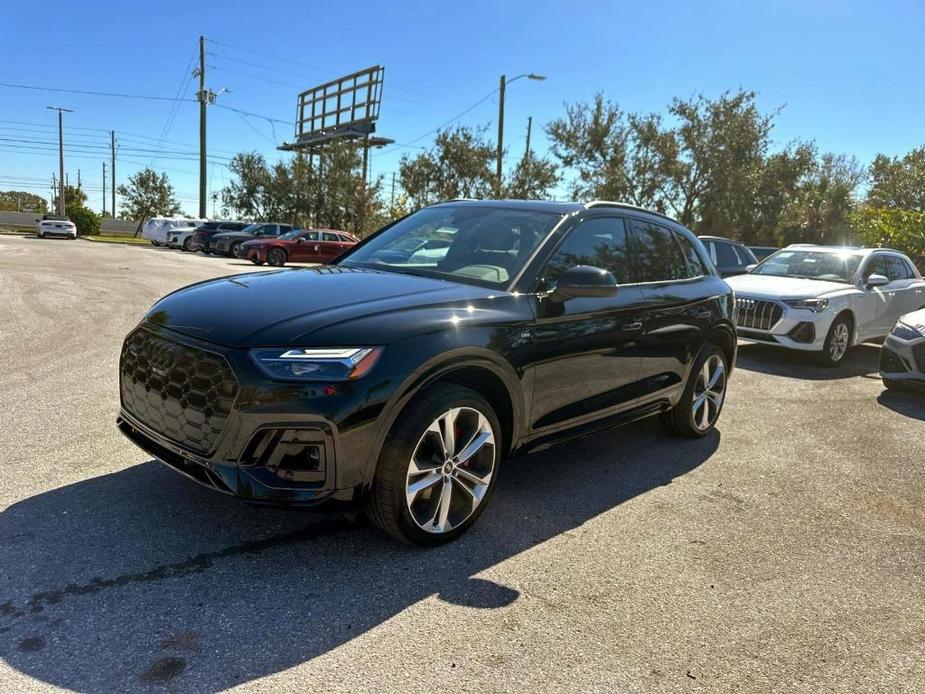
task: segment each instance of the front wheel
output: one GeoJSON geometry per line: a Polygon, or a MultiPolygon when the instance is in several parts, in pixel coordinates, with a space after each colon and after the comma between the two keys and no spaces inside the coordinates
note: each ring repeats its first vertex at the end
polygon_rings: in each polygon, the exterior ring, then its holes
{"type": "Polygon", "coordinates": [[[287,260],[285,250],[274,248],[269,250],[267,257],[267,261],[269,265],[279,267],[283,266],[287,260]]]}
{"type": "Polygon", "coordinates": [[[662,422],[671,433],[682,437],[697,438],[705,436],[713,430],[722,410],[725,398],[727,381],[728,367],[726,355],[717,345],[707,344],[694,364],[681,398],[674,408],[662,415],[662,422]]]}
{"type": "Polygon", "coordinates": [[[822,351],[817,354],[817,359],[821,365],[828,367],[837,367],[843,362],[849,350],[851,343],[851,319],[846,315],[840,315],[833,321],[826,338],[822,351]]]}
{"type": "Polygon", "coordinates": [[[183,242],[182,247],[181,247],[183,251],[188,252],[192,251],[191,246],[191,240],[188,236],[183,242]]]}
{"type": "Polygon", "coordinates": [[[381,450],[372,490],[366,502],[367,513],[380,528],[397,539],[414,544],[432,546],[455,539],[472,525],[487,505],[496,483],[501,451],[500,425],[493,409],[481,395],[467,388],[453,384],[436,384],[426,390],[409,404],[396,421],[381,450]]]}

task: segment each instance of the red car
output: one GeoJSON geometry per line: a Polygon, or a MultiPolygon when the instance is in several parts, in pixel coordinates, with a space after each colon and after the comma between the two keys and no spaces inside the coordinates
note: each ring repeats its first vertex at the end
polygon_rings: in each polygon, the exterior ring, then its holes
{"type": "Polygon", "coordinates": [[[347,232],[337,230],[297,229],[276,237],[252,240],[242,243],[240,257],[250,259],[254,264],[261,265],[265,262],[274,266],[283,266],[287,261],[315,263],[327,263],[360,241],[357,237],[347,232]]]}

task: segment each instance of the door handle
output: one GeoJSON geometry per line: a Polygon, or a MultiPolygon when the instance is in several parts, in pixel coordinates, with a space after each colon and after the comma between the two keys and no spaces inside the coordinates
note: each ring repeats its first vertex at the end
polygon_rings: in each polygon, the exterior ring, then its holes
{"type": "Polygon", "coordinates": [[[632,332],[642,330],[644,324],[640,321],[628,321],[623,324],[622,329],[627,332],[632,332]]]}

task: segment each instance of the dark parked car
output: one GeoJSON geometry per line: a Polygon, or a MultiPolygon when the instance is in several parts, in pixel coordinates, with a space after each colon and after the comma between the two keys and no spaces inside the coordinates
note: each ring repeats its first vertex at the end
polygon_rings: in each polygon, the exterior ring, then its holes
{"type": "Polygon", "coordinates": [[[485,508],[496,485],[501,461],[507,456],[650,415],[659,415],[669,432],[691,438],[710,434],[720,415],[736,349],[732,292],[715,270],[699,239],[667,217],[622,204],[503,201],[457,201],[424,208],[366,238],[329,267],[245,274],[203,282],[172,293],[155,304],[123,343],[120,364],[121,409],[117,424],[128,438],[175,470],[211,488],[251,501],[333,509],[363,508],[382,529],[401,540],[428,545],[463,534],[485,508]],[[453,231],[451,246],[428,266],[384,262],[382,253],[438,229],[453,231]]]}
{"type": "Polygon", "coordinates": [[[212,236],[209,245],[209,251],[213,253],[219,253],[230,256],[238,256],[240,245],[245,242],[257,238],[274,238],[293,230],[293,225],[274,223],[254,223],[239,231],[227,232],[223,231],[212,236]]]}
{"type": "Polygon", "coordinates": [[[748,247],[739,242],[727,238],[711,236],[701,236],[700,238],[707,250],[716,268],[722,277],[726,277],[746,273],[749,265],[758,264],[757,260],[748,247]]]}
{"type": "Polygon", "coordinates": [[[773,247],[749,246],[748,248],[757,259],[760,262],[780,249],[773,247]]]}
{"type": "Polygon", "coordinates": [[[252,224],[249,222],[205,222],[195,230],[191,238],[188,250],[197,251],[202,251],[209,254],[209,243],[212,236],[220,232],[237,231],[241,231],[252,224]]]}
{"type": "Polygon", "coordinates": [[[297,229],[275,237],[260,238],[247,241],[239,247],[239,256],[250,260],[257,265],[267,263],[274,266],[283,266],[287,262],[329,263],[360,241],[350,233],[337,230],[315,229],[297,229]]]}

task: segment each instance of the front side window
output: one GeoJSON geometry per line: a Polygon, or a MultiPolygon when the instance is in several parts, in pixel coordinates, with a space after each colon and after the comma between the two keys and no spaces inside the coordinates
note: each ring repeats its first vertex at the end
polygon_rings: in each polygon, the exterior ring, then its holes
{"type": "Polygon", "coordinates": [[[874,274],[878,274],[888,278],[891,276],[887,265],[886,256],[880,255],[874,255],[869,261],[864,270],[864,278],[867,279],[874,274]]]}
{"type": "Polygon", "coordinates": [[[752,274],[810,279],[844,283],[851,283],[862,258],[860,255],[841,251],[783,249],[771,255],[754,269],[752,274]]]}
{"type": "Polygon", "coordinates": [[[319,235],[317,231],[309,231],[301,234],[301,237],[308,241],[319,241],[319,235]]]}
{"type": "Polygon", "coordinates": [[[583,222],[570,233],[549,261],[544,275],[546,291],[550,291],[555,288],[558,278],[567,270],[578,265],[588,265],[607,270],[613,274],[618,284],[627,284],[630,280],[627,237],[624,221],[619,218],[597,218],[583,222]]]}
{"type": "Polygon", "coordinates": [[[494,205],[454,204],[425,208],[401,220],[340,258],[337,265],[365,267],[455,280],[461,282],[499,288],[506,287],[521,270],[537,247],[563,217],[561,213],[527,209],[507,208],[494,205]],[[415,252],[409,257],[405,242],[410,237],[426,240],[444,240],[448,245],[444,248],[415,252]]]}
{"type": "Polygon", "coordinates": [[[914,277],[911,271],[904,259],[897,256],[887,256],[887,265],[890,273],[888,276],[892,281],[910,279],[914,277]]]}
{"type": "Polygon", "coordinates": [[[673,234],[669,229],[649,222],[633,221],[633,258],[636,282],[654,282],[688,279],[688,270],[687,263],[673,234]]]}

